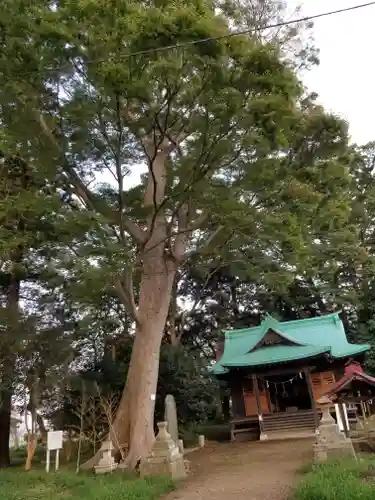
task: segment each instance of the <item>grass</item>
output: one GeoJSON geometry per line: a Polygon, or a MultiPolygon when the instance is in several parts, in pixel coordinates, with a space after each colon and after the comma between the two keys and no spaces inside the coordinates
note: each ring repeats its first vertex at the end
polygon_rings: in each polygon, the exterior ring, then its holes
{"type": "Polygon", "coordinates": [[[367,458],[357,462],[353,460],[348,460],[337,462],[329,462],[325,464],[313,466],[306,473],[294,493],[292,500],[375,500],[375,462],[374,458],[367,458]]]}
{"type": "Polygon", "coordinates": [[[121,473],[115,473],[111,475],[99,476],[84,473],[76,474],[72,471],[61,470],[57,473],[53,472],[47,473],[39,471],[34,471],[26,473],[17,468],[0,471],[0,500],[104,500],[154,500],[173,489],[173,484],[171,480],[164,478],[158,478],[140,479],[127,476],[121,473]]]}

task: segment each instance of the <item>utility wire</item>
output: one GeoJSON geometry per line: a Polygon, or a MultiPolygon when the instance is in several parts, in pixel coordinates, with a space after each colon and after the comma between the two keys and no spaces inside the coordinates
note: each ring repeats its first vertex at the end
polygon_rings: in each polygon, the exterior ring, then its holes
{"type": "MultiPolygon", "coordinates": [[[[150,55],[156,53],[163,52],[175,49],[182,49],[187,47],[205,43],[212,41],[216,41],[225,39],[229,39],[233,37],[253,33],[251,32],[263,31],[269,29],[273,29],[309,21],[361,9],[366,7],[375,6],[375,1],[369,2],[335,10],[312,15],[272,24],[265,25],[258,28],[250,28],[231,32],[224,35],[215,36],[198,39],[185,42],[147,49],[135,52],[130,52],[119,57],[119,60],[121,60],[143,55],[150,55]]],[[[84,61],[87,64],[100,64],[108,61],[108,58],[104,59],[93,59],[84,61]]],[[[68,63],[52,68],[47,68],[47,72],[53,72],[65,68],[68,63]]],[[[18,76],[22,76],[35,73],[35,71],[23,72],[18,76]]]]}
{"type": "MultiPolygon", "coordinates": [[[[263,31],[269,29],[277,28],[317,19],[364,8],[371,6],[375,6],[375,1],[369,2],[349,7],[326,12],[314,15],[303,17],[277,23],[266,25],[259,28],[250,28],[233,32],[225,35],[214,36],[186,42],[148,49],[136,52],[132,52],[124,55],[122,58],[129,58],[134,56],[151,54],[159,52],[182,48],[212,41],[233,38],[231,37],[247,34],[256,31],[263,31]]],[[[101,61],[90,61],[93,62],[103,62],[101,61]]]]}

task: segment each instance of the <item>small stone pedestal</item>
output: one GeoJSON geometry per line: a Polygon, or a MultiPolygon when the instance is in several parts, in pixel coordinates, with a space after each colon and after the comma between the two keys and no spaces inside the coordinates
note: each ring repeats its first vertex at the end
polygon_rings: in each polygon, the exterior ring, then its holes
{"type": "Polygon", "coordinates": [[[318,429],[316,435],[316,439],[313,446],[314,452],[314,457],[316,462],[323,462],[330,458],[337,458],[349,457],[356,458],[355,452],[351,440],[345,436],[345,434],[340,431],[338,426],[330,413],[330,409],[333,405],[331,400],[325,396],[318,400],[319,406],[322,410],[323,415],[318,429]]]}
{"type": "Polygon", "coordinates": [[[168,476],[174,479],[182,479],[186,477],[186,470],[183,456],[180,452],[178,447],[167,431],[167,422],[161,422],[157,424],[159,431],[151,452],[147,458],[141,461],[140,466],[140,473],[141,477],[150,476],[168,476]]]}
{"type": "Polygon", "coordinates": [[[111,440],[106,440],[108,441],[104,441],[100,450],[101,454],[102,454],[101,458],[98,463],[94,468],[95,474],[100,474],[109,473],[113,471],[117,468],[118,464],[114,460],[112,453],[113,448],[111,440]]]}

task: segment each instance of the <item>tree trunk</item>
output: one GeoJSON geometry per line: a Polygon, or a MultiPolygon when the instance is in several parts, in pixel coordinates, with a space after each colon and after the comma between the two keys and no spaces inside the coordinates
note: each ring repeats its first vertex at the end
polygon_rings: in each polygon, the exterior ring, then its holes
{"type": "Polygon", "coordinates": [[[36,434],[32,434],[28,437],[27,448],[27,455],[25,465],[25,471],[27,472],[31,471],[32,465],[32,461],[35,454],[36,449],[37,445],[37,439],[36,434]]]}
{"type": "Polygon", "coordinates": [[[12,396],[12,386],[15,358],[15,353],[7,346],[12,345],[12,338],[16,331],[18,323],[18,310],[20,287],[20,280],[16,278],[13,274],[10,274],[7,292],[7,319],[8,339],[4,347],[4,351],[0,353],[0,357],[2,357],[3,372],[0,375],[0,383],[2,387],[0,387],[0,468],[10,467],[10,458],[9,447],[11,420],[12,396]]]}
{"type": "Polygon", "coordinates": [[[11,391],[5,390],[0,392],[0,468],[5,468],[10,466],[9,440],[10,440],[11,413],[11,398],[12,396],[11,391]]]}
{"type": "MultiPolygon", "coordinates": [[[[110,433],[112,442],[116,450],[127,450],[125,464],[130,468],[135,468],[140,459],[146,456],[151,449],[154,439],[154,410],[159,368],[160,348],[168,313],[175,270],[175,264],[162,255],[157,259],[148,257],[144,262],[143,277],[141,282],[138,312],[140,321],[137,327],[126,382],[118,410],[110,433]]],[[[82,469],[90,469],[95,465],[100,457],[99,451],[92,459],[82,465],[82,469]]]]}
{"type": "Polygon", "coordinates": [[[47,430],[44,424],[44,422],[42,417],[38,412],[36,415],[36,419],[37,423],[43,443],[46,443],[47,441],[47,430]]]}
{"type": "Polygon", "coordinates": [[[177,301],[178,289],[178,281],[176,276],[173,282],[168,317],[167,333],[169,337],[170,344],[174,347],[179,347],[181,343],[181,336],[178,328],[176,324],[176,319],[178,311],[177,301]]]}
{"type": "Polygon", "coordinates": [[[74,443],[71,430],[69,430],[68,433],[67,439],[64,444],[65,445],[64,448],[65,459],[68,464],[71,460],[73,455],[74,445],[76,443],[74,443]]]}

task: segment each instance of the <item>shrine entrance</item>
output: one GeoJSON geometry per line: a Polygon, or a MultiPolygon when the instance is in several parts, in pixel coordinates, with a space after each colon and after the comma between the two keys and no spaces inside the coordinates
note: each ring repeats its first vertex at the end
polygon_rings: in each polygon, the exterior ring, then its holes
{"type": "Polygon", "coordinates": [[[284,375],[265,377],[263,378],[263,382],[268,389],[271,409],[271,413],[288,412],[294,412],[300,410],[307,410],[312,409],[311,399],[305,374],[301,372],[292,377],[287,377],[284,375]]]}

